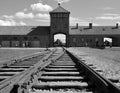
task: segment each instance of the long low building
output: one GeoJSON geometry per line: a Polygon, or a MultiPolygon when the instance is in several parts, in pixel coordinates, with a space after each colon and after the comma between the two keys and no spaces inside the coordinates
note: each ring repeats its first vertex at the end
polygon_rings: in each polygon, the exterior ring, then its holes
{"type": "Polygon", "coordinates": [[[117,23],[115,26],[93,26],[91,22],[89,25],[90,26],[78,26],[78,24],[75,25],[77,26],[69,26],[69,20],[70,12],[62,7],[61,6],[59,3],[58,7],[49,13],[50,15],[50,26],[0,26],[0,46],[3,47],[52,47],[56,46],[54,44],[55,40],[54,36],[58,34],[62,34],[66,36],[66,44],[64,44],[68,47],[99,47],[104,46],[105,38],[110,38],[112,41],[112,46],[120,46],[120,28],[117,23]]]}

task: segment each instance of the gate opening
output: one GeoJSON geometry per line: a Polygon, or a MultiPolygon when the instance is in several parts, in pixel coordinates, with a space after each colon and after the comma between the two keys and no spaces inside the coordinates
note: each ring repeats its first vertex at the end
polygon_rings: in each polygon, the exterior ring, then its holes
{"type": "Polygon", "coordinates": [[[66,35],[64,34],[55,34],[54,37],[54,47],[61,47],[66,46],[66,35]]]}
{"type": "Polygon", "coordinates": [[[112,42],[113,42],[112,38],[105,37],[104,39],[104,43],[105,47],[112,47],[112,42]]]}

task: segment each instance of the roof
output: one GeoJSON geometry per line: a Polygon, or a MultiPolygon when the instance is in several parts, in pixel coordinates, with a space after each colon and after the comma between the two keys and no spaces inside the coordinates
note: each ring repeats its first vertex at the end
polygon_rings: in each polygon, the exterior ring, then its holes
{"type": "Polygon", "coordinates": [[[34,26],[0,26],[0,35],[27,35],[30,31],[31,33],[31,31],[34,26]]]}
{"type": "MultiPolygon", "coordinates": [[[[0,26],[0,35],[46,35],[50,34],[50,26],[0,26]]],[[[93,26],[91,30],[88,26],[79,26],[78,29],[72,26],[69,28],[69,34],[72,35],[120,35],[120,27],[117,28],[112,26],[93,26]]]]}
{"type": "Polygon", "coordinates": [[[117,28],[112,26],[93,26],[91,30],[88,26],[79,26],[78,29],[74,27],[70,27],[69,32],[70,35],[120,35],[120,27],[117,28]]]}
{"type": "Polygon", "coordinates": [[[0,26],[0,35],[38,35],[43,34],[41,35],[49,33],[50,30],[48,29],[51,27],[43,26],[37,26],[39,27],[35,26],[0,26]]]}
{"type": "Polygon", "coordinates": [[[60,3],[57,8],[50,12],[51,13],[71,13],[69,11],[60,6],[60,3]]]}
{"type": "Polygon", "coordinates": [[[38,26],[34,28],[31,29],[33,30],[29,33],[27,34],[30,35],[49,35],[50,33],[50,26],[38,26]]]}

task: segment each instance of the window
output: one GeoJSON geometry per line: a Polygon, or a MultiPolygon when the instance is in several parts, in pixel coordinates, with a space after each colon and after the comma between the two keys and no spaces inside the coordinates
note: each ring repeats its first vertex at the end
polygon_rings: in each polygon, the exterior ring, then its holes
{"type": "Polygon", "coordinates": [[[14,41],[15,40],[19,39],[17,37],[13,37],[14,41]]]}
{"type": "Polygon", "coordinates": [[[67,28],[68,26],[68,24],[64,24],[64,28],[67,28]]]}
{"type": "Polygon", "coordinates": [[[101,29],[104,31],[105,31],[105,28],[101,29]]]}
{"type": "Polygon", "coordinates": [[[56,14],[53,14],[53,17],[56,17],[56,14]]]}
{"type": "Polygon", "coordinates": [[[90,39],[90,42],[92,42],[92,39],[90,39]]]}
{"type": "Polygon", "coordinates": [[[3,36],[3,40],[9,39],[5,36],[3,36]]]}
{"type": "Polygon", "coordinates": [[[73,42],[76,42],[76,38],[73,38],[73,42]]]}
{"type": "Polygon", "coordinates": [[[62,17],[62,14],[59,14],[59,17],[62,17]]]}
{"type": "Polygon", "coordinates": [[[52,24],[52,28],[56,28],[56,25],[54,24],[52,24]]]}
{"type": "Polygon", "coordinates": [[[39,38],[38,37],[34,37],[35,40],[39,38]]]}
{"type": "Polygon", "coordinates": [[[84,42],[84,38],[82,38],[82,42],[84,42]]]}
{"type": "Polygon", "coordinates": [[[29,39],[27,38],[29,37],[24,37],[25,40],[29,39]]]}
{"type": "Polygon", "coordinates": [[[68,14],[64,14],[64,17],[68,17],[68,14]]]}
{"type": "Polygon", "coordinates": [[[95,41],[98,41],[98,38],[95,38],[95,41]]]}

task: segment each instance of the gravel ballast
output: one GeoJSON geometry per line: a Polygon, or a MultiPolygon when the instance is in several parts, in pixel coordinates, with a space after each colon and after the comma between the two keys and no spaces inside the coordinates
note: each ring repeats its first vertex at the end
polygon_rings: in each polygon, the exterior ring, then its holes
{"type": "MultiPolygon", "coordinates": [[[[93,64],[93,67],[97,67],[95,68],[101,70],[104,72],[100,72],[102,76],[103,76],[109,79],[114,79],[119,81],[118,83],[120,83],[120,52],[120,48],[112,48],[100,49],[86,48],[82,47],[84,48],[68,48],[68,50],[76,55],[81,59],[82,57],[82,60],[86,60],[84,62],[87,64],[93,64]]],[[[116,85],[120,85],[120,84],[116,84],[116,85]]]]}

